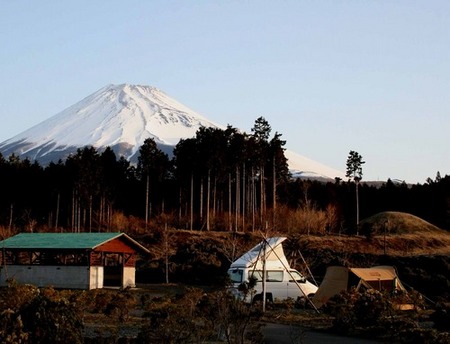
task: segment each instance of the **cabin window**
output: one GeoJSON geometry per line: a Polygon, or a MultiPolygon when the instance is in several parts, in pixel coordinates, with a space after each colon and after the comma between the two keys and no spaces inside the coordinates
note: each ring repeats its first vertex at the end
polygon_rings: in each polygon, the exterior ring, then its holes
{"type": "Polygon", "coordinates": [[[228,273],[230,277],[232,283],[242,283],[243,271],[244,270],[235,269],[231,269],[233,270],[229,270],[228,273]]]}
{"type": "MultiPolygon", "coordinates": [[[[266,282],[282,282],[283,280],[283,271],[275,271],[267,270],[266,273],[266,282]]],[[[257,280],[258,281],[262,281],[263,270],[254,270],[250,271],[249,272],[249,279],[253,278],[257,280]]]]}

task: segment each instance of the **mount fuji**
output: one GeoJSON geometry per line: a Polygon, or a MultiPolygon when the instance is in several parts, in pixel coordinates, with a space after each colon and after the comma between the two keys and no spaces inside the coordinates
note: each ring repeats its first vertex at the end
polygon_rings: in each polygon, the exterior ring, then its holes
{"type": "MultiPolygon", "coordinates": [[[[173,99],[157,88],[146,86],[123,84],[105,86],[82,100],[50,118],[19,134],[1,143],[0,150],[4,157],[14,154],[20,157],[38,161],[43,164],[64,159],[79,148],[86,146],[92,146],[100,150],[108,146],[112,148],[118,156],[123,156],[131,161],[135,161],[139,148],[147,138],[153,138],[160,149],[170,156],[174,147],[180,139],[195,137],[197,130],[201,127],[212,127],[224,129],[225,127],[209,120],[173,99]]],[[[285,151],[291,173],[296,177],[332,179],[336,177],[344,178],[344,173],[289,151],[285,151]]]]}

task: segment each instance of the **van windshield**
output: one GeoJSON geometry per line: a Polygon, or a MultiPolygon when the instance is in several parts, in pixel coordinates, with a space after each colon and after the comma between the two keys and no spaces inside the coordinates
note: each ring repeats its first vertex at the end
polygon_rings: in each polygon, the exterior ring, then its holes
{"type": "Polygon", "coordinates": [[[230,277],[232,283],[242,283],[243,275],[243,270],[239,269],[231,269],[227,271],[230,277]]]}

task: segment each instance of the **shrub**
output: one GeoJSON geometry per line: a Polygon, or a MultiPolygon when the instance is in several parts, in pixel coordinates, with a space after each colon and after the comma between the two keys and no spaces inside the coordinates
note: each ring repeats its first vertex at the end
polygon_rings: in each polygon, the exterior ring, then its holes
{"type": "Polygon", "coordinates": [[[24,305],[30,302],[39,294],[39,290],[37,287],[30,285],[26,285],[17,283],[14,279],[9,279],[7,287],[1,288],[0,293],[0,310],[10,309],[16,312],[20,310],[24,305]]]}
{"type": "Polygon", "coordinates": [[[436,309],[429,318],[434,322],[434,327],[439,330],[444,331],[450,331],[450,303],[440,303],[436,305],[436,309]]]}
{"type": "Polygon", "coordinates": [[[408,338],[414,337],[414,334],[421,330],[416,320],[410,318],[406,316],[394,317],[387,317],[380,320],[380,329],[380,333],[384,333],[384,337],[383,339],[387,342],[400,343],[404,342],[408,338]]]}
{"type": "Polygon", "coordinates": [[[94,313],[105,313],[108,306],[110,304],[113,297],[113,293],[107,290],[97,289],[87,292],[84,297],[85,302],[91,306],[87,310],[94,313]]]}
{"type": "Polygon", "coordinates": [[[10,309],[5,309],[0,314],[0,343],[23,343],[27,342],[28,338],[28,334],[23,328],[23,323],[19,314],[10,309]]]}
{"type": "Polygon", "coordinates": [[[169,302],[162,298],[159,303],[153,303],[152,309],[148,310],[149,323],[143,327],[136,342],[141,344],[152,343],[195,343],[213,341],[224,341],[228,343],[261,343],[258,321],[260,314],[258,310],[236,299],[226,291],[220,291],[207,294],[197,289],[189,289],[187,293],[169,302]]]}
{"type": "Polygon", "coordinates": [[[104,311],[105,314],[111,316],[117,316],[119,321],[122,322],[128,321],[129,317],[130,310],[135,306],[136,306],[137,302],[134,296],[130,291],[129,288],[127,288],[113,295],[106,307],[104,311]]]}
{"type": "Polygon", "coordinates": [[[450,337],[449,333],[443,332],[445,333],[440,333],[433,329],[422,328],[416,327],[403,332],[398,333],[396,343],[406,343],[429,344],[446,344],[450,343],[450,337]]]}
{"type": "Polygon", "coordinates": [[[393,315],[394,310],[389,296],[372,289],[368,289],[360,292],[355,290],[345,291],[331,298],[325,308],[327,312],[334,316],[333,327],[338,333],[348,333],[354,330],[358,327],[365,327],[365,328],[377,326],[381,324],[382,320],[389,316],[393,315]]]}
{"type": "Polygon", "coordinates": [[[198,299],[198,292],[191,291],[174,302],[168,302],[162,299],[160,304],[157,303],[153,304],[153,308],[146,313],[150,320],[147,325],[143,327],[137,338],[137,343],[188,343],[197,342],[192,339],[200,336],[202,323],[197,321],[193,315],[198,299]]]}
{"type": "Polygon", "coordinates": [[[346,334],[355,328],[355,315],[353,309],[356,296],[357,295],[355,291],[347,292],[349,291],[344,291],[339,294],[332,297],[327,303],[325,307],[325,311],[334,317],[333,322],[333,329],[337,332],[342,334],[346,334]]]}
{"type": "Polygon", "coordinates": [[[225,291],[219,291],[208,295],[203,298],[201,312],[207,314],[207,317],[213,326],[213,328],[219,339],[224,339],[228,343],[247,343],[245,342],[257,343],[262,340],[259,326],[257,321],[262,315],[260,308],[248,305],[242,301],[235,298],[229,293],[225,291]]]}
{"type": "Polygon", "coordinates": [[[61,343],[65,342],[77,344],[83,342],[82,331],[83,326],[81,318],[75,306],[71,304],[66,300],[52,300],[46,296],[42,295],[38,295],[28,304],[21,309],[20,313],[23,320],[24,328],[29,334],[29,338],[32,343],[61,343]]]}
{"type": "Polygon", "coordinates": [[[354,313],[355,321],[355,325],[363,327],[368,326],[374,326],[379,325],[380,320],[385,317],[392,315],[394,310],[391,302],[389,297],[376,290],[372,289],[369,289],[365,291],[358,294],[355,300],[353,309],[354,313]]]}

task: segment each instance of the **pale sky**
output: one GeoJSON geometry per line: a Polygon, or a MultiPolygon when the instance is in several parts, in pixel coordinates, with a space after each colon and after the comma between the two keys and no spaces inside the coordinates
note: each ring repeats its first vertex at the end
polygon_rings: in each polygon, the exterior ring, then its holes
{"type": "Polygon", "coordinates": [[[344,172],[349,150],[355,150],[364,157],[363,179],[385,181],[389,178],[423,184],[428,177],[435,178],[437,171],[443,176],[450,173],[450,0],[376,0],[212,1],[174,1],[166,0],[140,1],[0,0],[0,143],[61,111],[106,85],[126,83],[155,86],[185,105],[216,123],[233,126],[250,132],[256,118],[263,116],[287,143],[285,147],[299,154],[344,172]]]}

